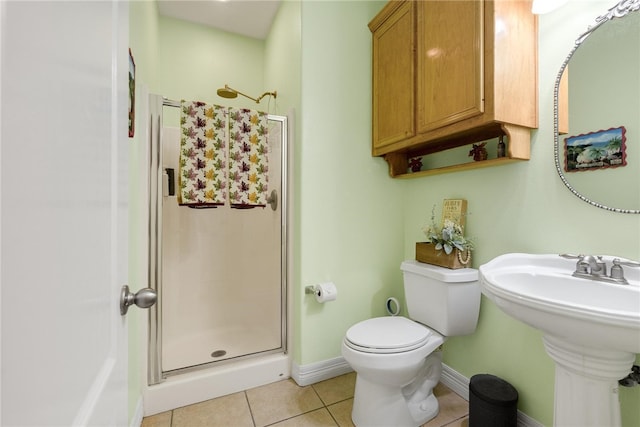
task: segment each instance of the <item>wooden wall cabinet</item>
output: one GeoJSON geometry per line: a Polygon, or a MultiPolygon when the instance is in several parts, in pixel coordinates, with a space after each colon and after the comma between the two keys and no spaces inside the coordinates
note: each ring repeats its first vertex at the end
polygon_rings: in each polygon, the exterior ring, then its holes
{"type": "Polygon", "coordinates": [[[377,22],[376,28],[372,35],[373,39],[373,67],[374,71],[373,92],[376,100],[373,104],[373,134],[374,154],[379,154],[375,151],[387,152],[386,147],[403,141],[415,135],[414,113],[415,107],[414,99],[415,65],[415,5],[411,2],[394,2],[389,3],[372,23],[377,22]]]}
{"type": "Polygon", "coordinates": [[[528,160],[530,156],[530,130],[538,127],[537,72],[537,17],[531,14],[531,1],[504,0],[424,1],[396,0],[389,2],[369,24],[373,39],[373,104],[372,155],[386,158],[392,176],[417,176],[492,165],[517,160],[528,160]],[[407,159],[506,135],[508,142],[506,157],[489,161],[458,165],[439,171],[427,171],[407,174],[407,159]]]}

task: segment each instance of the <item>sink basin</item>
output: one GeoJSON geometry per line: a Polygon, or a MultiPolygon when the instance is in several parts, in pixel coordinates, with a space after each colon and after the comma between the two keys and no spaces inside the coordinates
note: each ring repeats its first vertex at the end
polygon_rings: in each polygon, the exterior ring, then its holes
{"type": "MultiPolygon", "coordinates": [[[[608,283],[572,276],[577,261],[563,258],[558,255],[505,254],[479,267],[482,292],[506,313],[519,320],[550,335],[588,347],[619,350],[631,353],[640,353],[640,268],[624,267],[628,284],[608,283]]],[[[610,268],[613,257],[602,257],[610,268]]]]}
{"type": "MultiPolygon", "coordinates": [[[[640,352],[640,268],[623,267],[628,284],[611,283],[572,276],[576,268],[576,260],[563,258],[556,254],[537,255],[513,253],[499,256],[478,268],[482,292],[508,315],[543,332],[543,342],[547,353],[555,361],[554,425],[606,426],[617,427],[621,425],[618,391],[618,380],[628,375],[635,360],[635,354],[640,352]]],[[[608,272],[615,257],[605,256],[608,272]]]]}

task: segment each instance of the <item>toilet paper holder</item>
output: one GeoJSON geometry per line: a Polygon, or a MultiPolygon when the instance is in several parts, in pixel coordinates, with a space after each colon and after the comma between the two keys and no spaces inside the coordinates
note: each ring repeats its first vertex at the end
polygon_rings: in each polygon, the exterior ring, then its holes
{"type": "Polygon", "coordinates": [[[305,294],[317,294],[318,290],[319,290],[317,286],[315,285],[309,285],[305,287],[305,294]]]}
{"type": "Polygon", "coordinates": [[[335,284],[332,282],[326,282],[313,285],[305,286],[305,294],[314,294],[315,300],[319,303],[323,303],[336,300],[337,294],[337,290],[335,284]]]}

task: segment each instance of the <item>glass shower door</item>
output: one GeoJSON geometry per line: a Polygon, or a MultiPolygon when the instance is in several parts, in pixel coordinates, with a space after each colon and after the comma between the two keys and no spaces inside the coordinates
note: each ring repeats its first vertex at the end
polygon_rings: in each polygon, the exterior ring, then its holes
{"type": "Polygon", "coordinates": [[[169,182],[173,174],[177,177],[180,139],[179,128],[163,127],[162,132],[163,197],[161,203],[162,207],[161,261],[161,363],[163,375],[171,374],[217,362],[286,350],[286,286],[285,213],[282,194],[286,194],[285,182],[286,166],[286,117],[269,116],[269,194],[274,190],[278,202],[264,208],[232,209],[228,205],[205,209],[194,209],[178,205],[175,195],[170,194],[177,184],[169,182]]]}

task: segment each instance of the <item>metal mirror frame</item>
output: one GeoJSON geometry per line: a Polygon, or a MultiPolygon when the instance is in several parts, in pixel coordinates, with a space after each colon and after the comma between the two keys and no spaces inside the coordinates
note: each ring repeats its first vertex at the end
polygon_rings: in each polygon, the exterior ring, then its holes
{"type": "Polygon", "coordinates": [[[554,96],[554,155],[556,170],[560,178],[566,187],[578,198],[591,205],[609,211],[630,214],[640,214],[640,209],[623,209],[607,206],[592,200],[582,194],[572,187],[568,181],[562,170],[562,166],[560,162],[559,123],[559,118],[558,114],[559,104],[558,102],[559,94],[560,81],[569,61],[580,46],[593,32],[603,24],[615,18],[621,18],[632,12],[640,11],[640,0],[622,0],[616,5],[609,9],[606,14],[596,18],[594,25],[588,27],[587,31],[581,34],[576,41],[574,46],[565,60],[562,64],[555,83],[554,96]]]}

